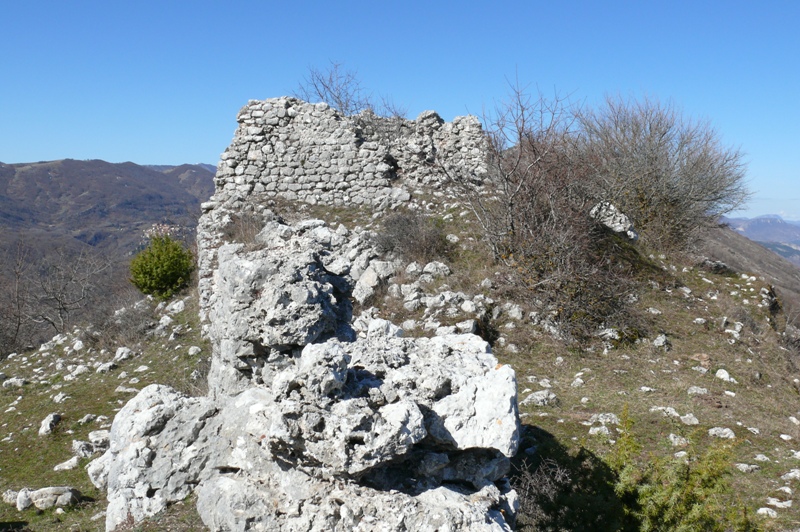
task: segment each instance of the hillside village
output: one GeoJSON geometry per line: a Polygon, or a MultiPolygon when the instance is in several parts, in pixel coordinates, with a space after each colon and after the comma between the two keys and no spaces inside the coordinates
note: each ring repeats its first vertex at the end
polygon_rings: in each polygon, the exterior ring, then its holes
{"type": "MultiPolygon", "coordinates": [[[[508,530],[638,530],[648,518],[676,519],[656,488],[700,475],[705,516],[724,530],[795,530],[800,522],[793,496],[800,480],[799,343],[780,292],[762,271],[737,271],[700,249],[677,251],[655,249],[635,240],[635,226],[619,211],[593,220],[593,231],[633,269],[636,283],[626,284],[626,310],[601,323],[569,327],[557,309],[520,288],[515,265],[495,259],[482,237],[481,217],[453,180],[467,167],[471,184],[491,177],[484,131],[473,116],[445,122],[431,111],[411,120],[368,116],[359,123],[322,104],[281,98],[250,102],[238,113],[238,130],[216,169],[215,190],[198,223],[198,285],[166,302],[143,300],[118,310],[113,328],[81,327],[1,361],[0,461],[0,527],[19,530],[508,530]]],[[[692,501],[671,501],[674,508],[691,508],[692,501]]]]}

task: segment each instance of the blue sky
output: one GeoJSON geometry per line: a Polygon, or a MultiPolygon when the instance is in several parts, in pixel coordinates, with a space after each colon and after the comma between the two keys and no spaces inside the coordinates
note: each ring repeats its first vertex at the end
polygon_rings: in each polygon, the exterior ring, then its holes
{"type": "Polygon", "coordinates": [[[794,0],[750,2],[724,1],[566,1],[422,2],[414,0],[353,2],[159,1],[3,1],[0,45],[0,161],[10,163],[71,158],[147,164],[214,163],[233,137],[236,111],[248,101],[291,93],[312,66],[324,68],[333,59],[358,72],[364,86],[408,108],[410,117],[431,108],[447,119],[466,113],[478,114],[506,94],[510,77],[550,94],[557,92],[582,105],[596,106],[607,94],[672,100],[689,116],[710,120],[728,146],[740,147],[747,155],[750,188],[756,193],[744,215],[775,213],[800,220],[800,3],[794,0]]]}

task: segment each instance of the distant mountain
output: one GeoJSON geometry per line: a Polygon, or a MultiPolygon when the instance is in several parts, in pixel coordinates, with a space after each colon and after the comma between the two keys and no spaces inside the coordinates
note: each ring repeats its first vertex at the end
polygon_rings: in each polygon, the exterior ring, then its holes
{"type": "Polygon", "coordinates": [[[724,218],[723,222],[735,231],[751,240],[757,242],[800,267],[800,222],[789,222],[776,215],[766,215],[755,218],[724,218]]]}
{"type": "Polygon", "coordinates": [[[127,256],[137,249],[144,230],[156,223],[165,223],[186,228],[193,235],[201,203],[213,194],[213,174],[208,165],[187,165],[164,167],[147,167],[128,162],[115,164],[99,160],[82,161],[67,159],[58,161],[12,164],[0,164],[0,247],[21,237],[30,245],[37,248],[37,242],[48,246],[58,242],[68,247],[92,246],[119,257],[127,256]]]}
{"type": "Polygon", "coordinates": [[[706,231],[701,241],[700,248],[703,254],[713,260],[722,261],[735,270],[741,272],[752,272],[762,276],[771,284],[777,287],[781,298],[784,304],[795,311],[800,311],[800,270],[796,262],[791,262],[786,256],[774,249],[774,253],[764,250],[765,244],[756,242],[744,236],[741,232],[732,230],[728,227],[720,226],[706,231]]]}

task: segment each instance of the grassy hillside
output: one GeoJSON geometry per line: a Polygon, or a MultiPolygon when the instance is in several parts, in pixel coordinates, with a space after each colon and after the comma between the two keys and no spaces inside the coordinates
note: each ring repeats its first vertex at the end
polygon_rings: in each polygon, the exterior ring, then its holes
{"type": "Polygon", "coordinates": [[[213,191],[213,172],[196,164],[170,167],[163,172],[132,163],[114,164],[99,160],[81,161],[67,159],[58,161],[15,164],[0,164],[0,225],[6,230],[0,238],[0,248],[12,241],[11,237],[23,232],[29,236],[28,243],[35,246],[41,232],[51,240],[61,239],[64,245],[85,244],[124,257],[137,249],[143,231],[155,223],[164,222],[193,229],[201,202],[207,200],[213,191]]]}
{"type": "Polygon", "coordinates": [[[25,385],[0,388],[0,407],[3,413],[0,425],[0,491],[70,485],[80,490],[84,497],[82,504],[63,513],[54,510],[18,512],[14,506],[0,504],[0,530],[104,530],[104,517],[91,518],[104,511],[104,495],[92,486],[84,468],[92,458],[81,458],[77,469],[55,472],[52,467],[71,458],[73,441],[87,441],[89,432],[109,428],[114,415],[137,391],[152,383],[167,384],[189,394],[204,394],[204,379],[211,348],[200,337],[195,296],[185,297],[186,310],[172,313],[151,303],[138,310],[129,308],[124,323],[115,331],[97,331],[81,329],[55,339],[36,351],[19,354],[0,363],[0,371],[10,378],[19,377],[26,381],[25,385]],[[97,373],[99,365],[112,361],[119,347],[132,349],[132,358],[117,363],[115,368],[106,373],[97,373]],[[50,413],[58,413],[63,418],[51,435],[41,437],[38,433],[41,421],[50,413]],[[73,377],[80,366],[86,367],[86,372],[73,377]],[[59,393],[68,396],[61,402],[55,402],[59,393]],[[97,416],[93,421],[82,422],[87,415],[97,416]],[[83,346],[76,351],[76,342],[83,346]]]}
{"type": "MultiPolygon", "coordinates": [[[[377,316],[408,324],[405,335],[434,335],[436,330],[473,318],[503,364],[512,364],[517,374],[523,437],[514,475],[517,486],[532,488],[524,496],[520,530],[628,530],[638,522],[630,514],[630,493],[621,492],[618,462],[622,456],[634,476],[659,463],[664,471],[690,460],[692,468],[706,464],[700,458],[710,449],[725,451],[720,476],[729,486],[704,501],[746,516],[765,531],[800,528],[800,511],[789,503],[800,483],[791,473],[800,467],[799,355],[782,335],[787,319],[771,298],[771,280],[751,271],[715,273],[701,266],[698,257],[666,256],[639,249],[645,279],[631,304],[637,317],[637,334],[616,339],[610,331],[581,342],[565,342],[552,334],[538,316],[531,297],[509,288],[507,267],[494,263],[459,205],[448,205],[428,221],[447,238],[448,245],[431,251],[448,264],[453,274],[419,286],[427,294],[462,293],[484,301],[485,314],[467,307],[452,313],[448,308],[407,310],[400,287],[414,280],[401,272],[364,309],[373,305],[377,316]],[[731,429],[733,440],[710,435],[710,429],[731,429]],[[533,398],[548,390],[555,396],[539,407],[533,398]],[[756,514],[760,507],[775,510],[775,518],[756,514]]],[[[190,393],[202,393],[201,373],[210,353],[199,334],[194,297],[187,298],[185,310],[171,315],[172,324],[156,325],[168,313],[164,308],[141,314],[137,326],[96,338],[84,329],[40,350],[20,354],[0,364],[0,372],[29,381],[22,388],[0,388],[0,491],[68,484],[79,488],[86,498],[80,506],[63,512],[26,510],[0,504],[0,529],[59,530],[102,530],[104,499],[89,483],[82,458],[78,469],[54,473],[53,466],[70,458],[72,440],[86,440],[90,431],[109,426],[111,417],[134,393],[117,388],[140,389],[150,383],[169,384],[190,393]],[[108,373],[95,373],[95,367],[111,359],[119,346],[130,347],[137,354],[108,373]],[[37,434],[40,421],[52,411],[64,417],[53,435],[41,437],[37,434]],[[91,370],[73,380],[65,379],[81,363],[91,370]],[[87,413],[107,417],[87,424],[78,423],[87,413]],[[53,401],[58,392],[70,397],[61,404],[53,401]],[[188,355],[190,346],[200,346],[200,355],[188,355]],[[83,339],[84,349],[73,350],[77,339],[83,339]]],[[[291,219],[322,217],[335,227],[339,223],[381,231],[381,219],[364,210],[285,205],[278,208],[291,219]]],[[[191,499],[134,530],[196,530],[201,528],[191,499]]]]}

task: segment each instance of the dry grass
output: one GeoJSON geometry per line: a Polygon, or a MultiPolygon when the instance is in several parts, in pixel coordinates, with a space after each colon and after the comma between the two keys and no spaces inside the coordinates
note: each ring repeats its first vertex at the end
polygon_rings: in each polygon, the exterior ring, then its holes
{"type": "MultiPolygon", "coordinates": [[[[570,350],[546,336],[532,337],[521,327],[504,333],[508,340],[521,348],[519,354],[496,349],[499,359],[516,367],[521,398],[543,387],[539,383],[546,378],[561,402],[555,407],[524,407],[521,412],[526,425],[548,434],[574,456],[583,449],[601,458],[611,452],[620,433],[610,424],[610,436],[590,436],[587,424],[592,414],[607,412],[620,415],[626,405],[635,424],[632,430],[644,449],[639,457],[642,465],[680,451],[667,439],[670,434],[686,437],[702,451],[715,440],[706,433],[712,427],[729,427],[736,433],[732,463],[755,464],[762,469],[751,474],[732,470],[733,497],[729,504],[740,502],[752,511],[765,506],[767,496],[775,497],[779,486],[799,487],[793,482],[781,481],[780,476],[800,466],[800,460],[793,458],[800,436],[800,429],[788,416],[798,417],[798,393],[794,380],[800,377],[780,345],[780,338],[767,322],[769,310],[758,306],[758,292],[766,283],[716,275],[692,269],[684,273],[682,264],[672,272],[678,283],[693,290],[689,298],[678,290],[649,289],[640,294],[639,306],[661,310],[661,314],[651,316],[655,332],[665,332],[671,343],[669,352],[645,342],[604,351],[600,344],[585,350],[570,350]],[[672,407],[682,416],[692,412],[700,422],[694,427],[678,419],[650,409],[655,406],[672,407]],[[745,324],[740,339],[731,345],[732,335],[719,326],[724,317],[745,324]],[[739,384],[727,383],[713,376],[720,367],[726,369],[739,384]],[[690,396],[687,392],[690,385],[708,389],[708,394],[690,396]],[[754,461],[758,453],[771,458],[769,462],[754,461]],[[571,386],[578,374],[585,384],[578,387],[571,386]],[[709,372],[703,374],[692,368],[706,366],[709,372]],[[715,300],[708,297],[709,291],[719,292],[715,300]],[[706,318],[706,324],[694,323],[695,318],[706,318]],[[785,434],[793,439],[786,441],[779,437],[785,434]]],[[[763,524],[769,530],[800,526],[800,515],[795,508],[777,510],[780,518],[763,524]]]]}

